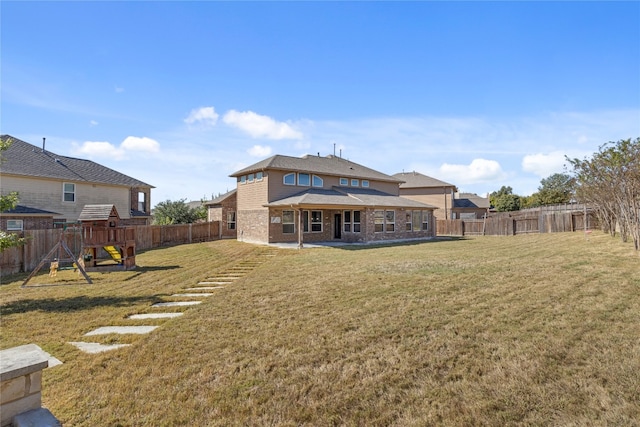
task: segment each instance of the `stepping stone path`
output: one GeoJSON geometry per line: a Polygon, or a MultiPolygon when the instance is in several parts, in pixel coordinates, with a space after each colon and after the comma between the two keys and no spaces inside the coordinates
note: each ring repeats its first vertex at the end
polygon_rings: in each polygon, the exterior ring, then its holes
{"type": "MultiPolygon", "coordinates": [[[[190,287],[184,288],[185,293],[172,294],[171,298],[205,298],[213,295],[210,291],[224,289],[226,285],[231,285],[237,280],[241,279],[265,261],[241,261],[238,265],[229,267],[226,271],[218,272],[213,276],[197,283],[198,287],[190,287]]],[[[148,334],[160,326],[105,326],[86,333],[85,336],[92,336],[108,334],[148,334]]],[[[94,354],[113,350],[130,346],[132,344],[112,344],[108,345],[94,342],[68,342],[85,353],[94,354]]],[[[129,315],[127,319],[134,320],[157,319],[169,319],[183,316],[184,312],[165,312],[163,313],[143,313],[129,315]]],[[[155,309],[162,309],[168,307],[183,307],[201,304],[203,300],[199,300],[159,302],[150,306],[155,309]]],[[[261,255],[266,258],[270,258],[276,256],[274,252],[270,251],[261,255]]]]}

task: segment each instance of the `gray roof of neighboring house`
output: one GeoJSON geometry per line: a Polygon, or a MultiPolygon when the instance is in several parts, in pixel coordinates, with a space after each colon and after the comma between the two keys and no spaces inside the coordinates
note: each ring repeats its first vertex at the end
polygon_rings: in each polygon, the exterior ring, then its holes
{"type": "Polygon", "coordinates": [[[211,206],[218,205],[222,203],[227,199],[237,193],[237,189],[234,189],[230,191],[215,198],[210,201],[205,202],[204,205],[209,206],[211,206]]]}
{"type": "Polygon", "coordinates": [[[396,178],[405,182],[399,186],[401,188],[419,188],[442,187],[451,187],[456,188],[456,186],[452,184],[430,177],[414,171],[415,172],[407,172],[397,173],[393,175],[396,178]]]}
{"type": "Polygon", "coordinates": [[[356,178],[390,182],[399,182],[401,181],[391,176],[366,167],[342,158],[331,155],[324,157],[310,155],[306,155],[302,157],[294,157],[279,155],[275,155],[236,172],[229,176],[236,177],[247,174],[271,169],[289,171],[296,171],[343,177],[356,178]]]}
{"type": "Polygon", "coordinates": [[[49,211],[31,207],[21,205],[17,205],[15,208],[4,211],[3,214],[17,215],[40,216],[50,216],[59,215],[59,213],[49,211]]]}
{"type": "Polygon", "coordinates": [[[95,204],[91,205],[89,204],[84,206],[82,210],[78,219],[81,221],[92,220],[108,220],[113,210],[117,215],[117,211],[114,204],[95,204]]]}
{"type": "Polygon", "coordinates": [[[486,209],[490,207],[490,202],[488,198],[485,198],[472,193],[459,193],[454,200],[454,208],[479,208],[486,209]]]}
{"type": "Polygon", "coordinates": [[[2,153],[2,161],[0,168],[1,173],[25,176],[58,179],[73,182],[84,182],[101,184],[118,185],[132,187],[144,187],[155,188],[150,185],[92,161],[58,155],[49,151],[8,135],[2,135],[3,140],[9,139],[13,141],[10,147],[2,153]]]}
{"type": "Polygon", "coordinates": [[[402,197],[393,195],[372,189],[334,187],[331,189],[326,189],[312,188],[282,199],[264,205],[269,207],[311,205],[336,206],[354,206],[408,208],[417,209],[436,209],[433,206],[402,197]]]}

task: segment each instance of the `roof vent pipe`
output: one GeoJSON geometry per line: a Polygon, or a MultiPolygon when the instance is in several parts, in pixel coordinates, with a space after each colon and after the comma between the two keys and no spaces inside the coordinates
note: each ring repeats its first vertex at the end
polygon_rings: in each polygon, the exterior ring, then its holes
{"type": "Polygon", "coordinates": [[[44,154],[45,150],[45,146],[46,138],[44,137],[43,138],[42,151],[44,154]]]}

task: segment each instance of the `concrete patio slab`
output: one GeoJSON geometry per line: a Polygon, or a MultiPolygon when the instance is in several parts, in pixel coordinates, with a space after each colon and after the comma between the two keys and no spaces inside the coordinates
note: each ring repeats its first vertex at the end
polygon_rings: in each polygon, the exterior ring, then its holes
{"type": "Polygon", "coordinates": [[[113,350],[124,347],[130,346],[130,344],[116,344],[106,345],[98,343],[82,342],[69,342],[69,344],[73,345],[82,351],[86,353],[94,354],[113,350]]]}
{"type": "Polygon", "coordinates": [[[185,313],[182,312],[176,312],[172,313],[156,313],[136,314],[128,316],[128,319],[154,319],[169,318],[173,318],[181,316],[185,313]]]}
{"type": "Polygon", "coordinates": [[[182,301],[178,302],[174,302],[156,303],[151,306],[152,307],[168,307],[187,306],[196,305],[201,303],[203,301],[182,301]]]}
{"type": "Polygon", "coordinates": [[[85,334],[85,336],[101,335],[108,334],[145,334],[149,333],[159,326],[108,326],[98,328],[85,334]]]}

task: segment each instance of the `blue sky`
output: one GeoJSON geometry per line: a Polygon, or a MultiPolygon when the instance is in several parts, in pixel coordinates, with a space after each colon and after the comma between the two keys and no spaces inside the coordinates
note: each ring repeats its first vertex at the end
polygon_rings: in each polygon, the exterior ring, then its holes
{"type": "Polygon", "coordinates": [[[61,155],[88,158],[155,186],[151,201],[208,198],[236,187],[229,174],[272,155],[336,154],[388,174],[414,170],[457,185],[460,190],[483,195],[508,184],[521,196],[536,192],[542,178],[563,170],[564,158],[591,156],[602,143],[640,136],[640,2],[62,2],[12,2],[1,2],[1,131],[40,146],[46,136],[48,149],[61,155]]]}

